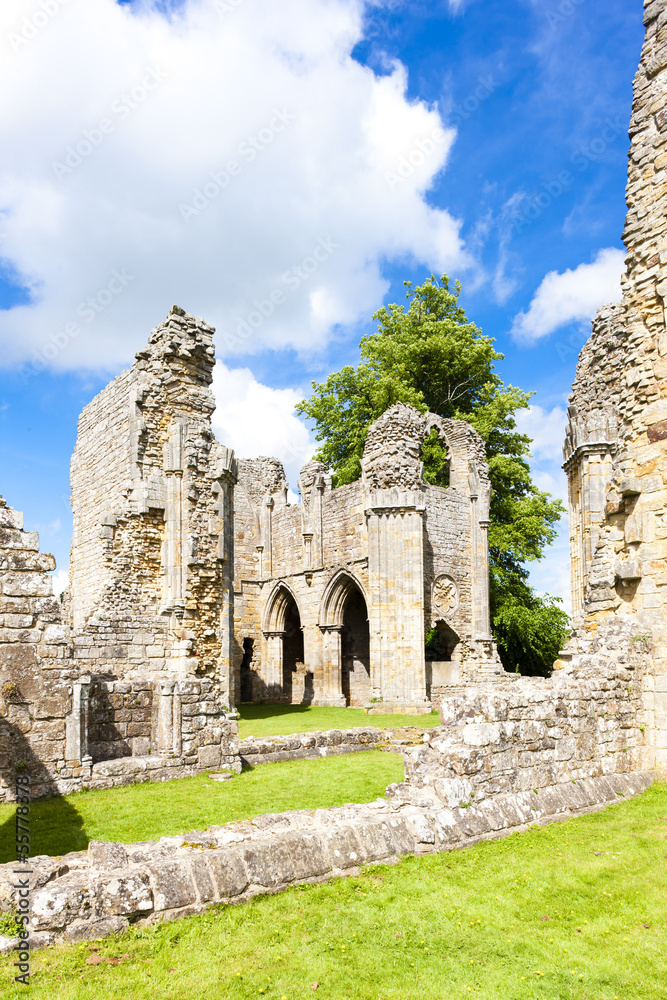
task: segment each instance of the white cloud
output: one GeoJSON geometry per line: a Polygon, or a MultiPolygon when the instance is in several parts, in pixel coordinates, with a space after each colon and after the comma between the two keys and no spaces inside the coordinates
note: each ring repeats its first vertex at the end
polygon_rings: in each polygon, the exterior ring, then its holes
{"type": "Polygon", "coordinates": [[[294,407],[303,397],[298,391],[290,388],[273,389],[257,381],[248,368],[232,369],[218,361],[214,373],[213,390],[216,398],[217,408],[213,416],[213,425],[216,436],[220,442],[234,449],[238,457],[251,458],[263,455],[275,457],[281,460],[285,466],[288,482],[295,490],[300,469],[311,458],[316,447],[306,427],[294,413],[294,407]]]}
{"type": "Polygon", "coordinates": [[[53,574],[52,578],[53,592],[55,596],[58,596],[66,590],[69,585],[69,575],[67,571],[63,570],[59,570],[53,574]]]}
{"type": "Polygon", "coordinates": [[[549,410],[535,404],[526,408],[518,411],[516,417],[517,427],[520,432],[529,436],[533,442],[531,448],[534,459],[545,460],[562,464],[562,448],[565,436],[567,420],[566,408],[557,406],[549,410]]]}
{"type": "Polygon", "coordinates": [[[592,264],[581,264],[575,269],[560,273],[553,271],[546,275],[534,296],[527,312],[521,312],[515,317],[511,333],[517,342],[529,345],[550,334],[558,328],[573,322],[585,323],[591,320],[599,308],[607,303],[620,301],[621,295],[620,279],[624,269],[625,252],[615,248],[607,248],[600,251],[592,264]]]}
{"type": "Polygon", "coordinates": [[[447,161],[455,132],[443,129],[437,142],[427,141],[443,124],[437,112],[406,97],[406,71],[398,64],[382,78],[350,57],[363,32],[364,0],[289,0],[261,5],[208,0],[190,0],[168,20],[147,0],[138,10],[109,0],[73,0],[26,41],[24,18],[36,14],[32,0],[0,5],[0,89],[13,97],[0,106],[0,222],[3,257],[33,292],[34,302],[1,312],[0,353],[3,364],[20,364],[45,350],[53,368],[116,367],[128,360],[174,301],[217,326],[222,354],[288,345],[308,353],[322,348],[334,327],[368,316],[385,292],[382,262],[408,256],[438,273],[462,270],[471,264],[459,235],[459,223],[445,211],[426,205],[424,194],[447,161]],[[283,292],[283,300],[249,338],[237,337],[238,327],[273,292],[283,292]],[[321,239],[338,245],[312,269],[312,259],[321,239]],[[398,185],[387,182],[404,158],[412,165],[398,185]]]}

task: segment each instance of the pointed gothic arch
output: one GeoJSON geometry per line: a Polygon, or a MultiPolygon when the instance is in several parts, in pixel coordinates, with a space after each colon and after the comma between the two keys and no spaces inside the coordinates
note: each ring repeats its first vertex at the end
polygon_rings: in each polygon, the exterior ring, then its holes
{"type": "Polygon", "coordinates": [[[287,615],[293,603],[299,611],[299,605],[295,593],[289,584],[284,581],[279,581],[274,587],[266,603],[262,623],[262,629],[265,634],[272,633],[283,633],[286,628],[287,615]]]}
{"type": "Polygon", "coordinates": [[[368,607],[368,600],[364,588],[356,576],[350,571],[346,569],[339,569],[331,578],[324,592],[320,606],[319,623],[321,628],[342,627],[345,608],[348,598],[355,590],[359,592],[368,607]]]}

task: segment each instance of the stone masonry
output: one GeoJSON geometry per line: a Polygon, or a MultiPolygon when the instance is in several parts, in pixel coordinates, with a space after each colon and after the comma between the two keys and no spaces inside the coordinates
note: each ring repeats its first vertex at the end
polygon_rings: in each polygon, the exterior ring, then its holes
{"type": "Polygon", "coordinates": [[[236,689],[239,700],[365,706],[372,712],[426,712],[436,691],[502,671],[490,634],[488,586],[488,512],[490,492],[483,442],[467,423],[443,419],[396,403],[372,425],[367,435],[360,481],[333,490],[324,466],[312,461],[302,469],[299,484],[301,503],[289,505],[283,467],[276,459],[239,460],[235,502],[235,548],[236,689]],[[434,428],[446,445],[449,461],[450,487],[443,488],[423,483],[420,452],[423,440],[434,428]],[[441,637],[440,654],[426,662],[424,632],[435,627],[441,637]]]}
{"type": "MultiPolygon", "coordinates": [[[[569,666],[550,680],[529,679],[476,689],[442,703],[441,726],[422,735],[422,745],[406,747],[406,781],[388,787],[385,799],[369,804],[260,816],[253,820],[130,845],[91,842],[87,850],[56,859],[45,857],[31,859],[32,904],[30,926],[33,947],[64,940],[89,940],[125,930],[131,922],[169,919],[200,912],[213,903],[240,902],[262,893],[272,893],[300,882],[317,882],[357,872],[364,863],[390,863],[405,855],[448,850],[596,808],[641,792],[651,784],[654,775],[640,769],[645,735],[639,722],[645,658],[622,624],[615,623],[604,638],[608,652],[600,653],[593,638],[576,672],[569,666]]],[[[10,912],[17,906],[15,864],[0,866],[0,911],[10,912]]],[[[0,940],[0,947],[10,948],[14,942],[0,940]]]]}
{"type": "Polygon", "coordinates": [[[635,77],[627,192],[628,215],[623,236],[627,251],[622,303],[601,309],[593,324],[593,334],[581,352],[569,408],[569,424],[564,452],[569,480],[572,585],[575,632],[561,657],[561,663],[576,662],[589,637],[614,620],[626,623],[637,643],[651,649],[653,666],[643,685],[648,739],[645,766],[667,770],[667,415],[667,329],[665,307],[667,300],[667,3],[663,0],[644,0],[646,35],[639,71],[635,77]]]}
{"type": "Polygon", "coordinates": [[[81,712],[90,678],[81,674],[74,660],[72,642],[62,621],[60,604],[53,596],[50,573],[56,566],[52,555],[40,553],[38,533],[23,531],[23,515],[9,507],[4,499],[0,498],[0,801],[13,796],[15,772],[28,769],[31,774],[34,793],[43,795],[78,788],[83,777],[90,775],[92,761],[87,753],[85,720],[81,712]]]}

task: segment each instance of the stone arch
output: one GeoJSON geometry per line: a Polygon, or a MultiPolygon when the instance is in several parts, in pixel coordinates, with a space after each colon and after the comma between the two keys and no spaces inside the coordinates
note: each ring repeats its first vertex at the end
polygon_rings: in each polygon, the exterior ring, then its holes
{"type": "Polygon", "coordinates": [[[346,569],[339,569],[330,579],[323,595],[320,607],[319,623],[321,628],[342,627],[345,608],[349,596],[356,590],[360,593],[368,608],[368,600],[365,590],[356,576],[350,571],[346,569]]]}
{"type": "Polygon", "coordinates": [[[286,626],[286,620],[288,612],[293,602],[299,611],[299,603],[293,590],[289,584],[284,581],[279,581],[274,587],[265,606],[262,624],[263,633],[284,633],[286,626]]]}

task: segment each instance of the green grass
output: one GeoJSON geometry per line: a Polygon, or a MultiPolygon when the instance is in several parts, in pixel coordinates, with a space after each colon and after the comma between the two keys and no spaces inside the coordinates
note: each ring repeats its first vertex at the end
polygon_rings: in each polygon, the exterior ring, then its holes
{"type": "MultiPolygon", "coordinates": [[[[31,806],[31,854],[61,855],[69,851],[85,849],[90,840],[130,842],[157,838],[256,816],[263,813],[302,808],[310,809],[351,803],[365,803],[383,795],[388,783],[404,780],[403,756],[391,752],[369,751],[364,753],[263,765],[245,771],[231,780],[223,783],[210,780],[206,775],[161,783],[148,783],[107,790],[76,793],[65,797],[35,800],[31,806]]],[[[3,804],[0,808],[0,862],[12,861],[15,856],[14,806],[3,804]]]]}
{"type": "Polygon", "coordinates": [[[241,705],[236,707],[240,715],[239,726],[239,737],[244,738],[250,736],[260,737],[291,734],[318,730],[347,729],[362,726],[370,726],[378,728],[398,727],[408,725],[426,729],[440,725],[439,713],[435,712],[424,715],[367,715],[363,709],[307,706],[241,705]]]}
{"type": "MultiPolygon", "coordinates": [[[[153,927],[135,928],[121,937],[90,945],[62,946],[32,955],[33,996],[62,1000],[184,1000],[269,998],[275,1000],[408,1000],[456,1000],[467,997],[494,1000],[666,1000],[667,786],[659,785],[632,801],[616,804],[599,813],[451,853],[404,861],[393,867],[372,866],[360,876],[317,886],[299,887],[240,906],[219,907],[205,915],[153,927]],[[104,961],[88,965],[92,950],[104,961]]],[[[2,959],[0,992],[8,998],[25,995],[12,981],[11,959],[2,959]]]]}

